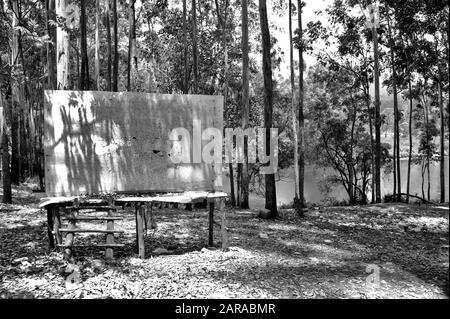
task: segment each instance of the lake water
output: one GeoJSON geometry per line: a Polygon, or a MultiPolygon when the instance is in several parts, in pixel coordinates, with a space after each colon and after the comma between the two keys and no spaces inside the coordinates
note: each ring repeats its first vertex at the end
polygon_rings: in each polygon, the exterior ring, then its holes
{"type": "MultiPolygon", "coordinates": [[[[333,170],[319,168],[309,165],[305,167],[305,198],[308,203],[315,203],[319,204],[324,202],[325,198],[319,187],[320,181],[324,179],[333,170]]],[[[294,181],[292,169],[281,171],[282,178],[276,182],[278,204],[286,204],[293,201],[294,193],[294,181]]],[[[440,171],[438,162],[432,162],[430,168],[431,200],[436,201],[440,201],[440,171]]],[[[411,171],[410,194],[417,195],[422,197],[422,188],[421,165],[411,165],[411,171]]],[[[392,194],[393,188],[393,178],[392,173],[386,174],[382,171],[382,179],[381,183],[382,189],[382,199],[385,194],[392,194]]],[[[348,200],[348,196],[343,186],[336,186],[329,195],[338,201],[348,200]]],[[[401,159],[401,168],[402,192],[406,192],[407,173],[408,159],[401,159]]],[[[264,198],[255,194],[250,194],[249,199],[251,208],[264,208],[264,198]]],[[[448,195],[449,179],[449,159],[446,155],[445,165],[446,201],[449,201],[448,195]]],[[[223,178],[224,190],[230,192],[229,178],[225,175],[223,178]]],[[[427,194],[427,177],[425,174],[425,181],[424,186],[425,194],[427,194]]],[[[369,191],[368,199],[370,202],[371,196],[369,191]]]]}

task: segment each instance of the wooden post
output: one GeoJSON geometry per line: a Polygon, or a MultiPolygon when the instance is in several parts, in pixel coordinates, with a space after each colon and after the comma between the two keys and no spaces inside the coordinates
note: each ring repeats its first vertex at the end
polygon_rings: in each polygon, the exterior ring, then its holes
{"type": "MultiPolygon", "coordinates": [[[[72,251],[72,247],[74,240],[74,233],[67,232],[65,239],[64,250],[64,259],[70,262],[70,263],[74,263],[74,259],[72,251]]],[[[73,211],[73,209],[70,214],[71,219],[69,219],[68,229],[75,229],[76,227],[76,222],[74,218],[76,217],[73,211]]],[[[78,199],[76,198],[73,203],[73,205],[76,211],[78,211],[79,203],[78,199]]]]}
{"type": "Polygon", "coordinates": [[[222,251],[228,251],[229,244],[228,241],[228,236],[226,226],[226,209],[224,209],[225,204],[224,206],[221,199],[220,201],[219,208],[221,212],[221,225],[222,245],[222,251]]]}
{"type": "Polygon", "coordinates": [[[59,230],[61,227],[61,221],[59,209],[61,208],[57,205],[53,205],[52,210],[53,217],[54,233],[57,245],[62,244],[62,238],[61,234],[59,230]]]}
{"type": "Polygon", "coordinates": [[[143,219],[144,235],[148,234],[147,233],[148,223],[148,209],[147,204],[143,204],[143,219]]]}
{"type": "Polygon", "coordinates": [[[137,204],[136,209],[136,218],[137,234],[136,232],[137,237],[138,253],[140,258],[144,259],[145,257],[144,233],[144,228],[143,211],[143,207],[141,204],[137,204]]]}
{"type": "Polygon", "coordinates": [[[47,213],[47,225],[48,235],[49,247],[50,249],[54,249],[55,245],[54,243],[53,230],[54,229],[53,222],[53,205],[50,205],[46,207],[47,213]]]}
{"type": "Polygon", "coordinates": [[[150,203],[149,208],[150,208],[149,212],[150,222],[150,227],[151,229],[155,229],[157,228],[155,220],[153,213],[153,208],[152,210],[153,205],[154,204],[150,203]]]}
{"type": "MultiPolygon", "coordinates": [[[[113,258],[113,251],[112,247],[106,247],[105,254],[105,259],[110,260],[114,259],[113,258]]],[[[106,238],[106,244],[114,244],[114,233],[107,233],[106,238]]],[[[107,230],[114,230],[114,220],[107,220],[107,230]]],[[[110,208],[107,213],[108,217],[110,217],[114,214],[112,214],[112,209],[110,208]]]]}
{"type": "Polygon", "coordinates": [[[208,244],[209,246],[213,246],[213,242],[214,224],[214,199],[212,199],[209,204],[209,235],[208,244]]]}

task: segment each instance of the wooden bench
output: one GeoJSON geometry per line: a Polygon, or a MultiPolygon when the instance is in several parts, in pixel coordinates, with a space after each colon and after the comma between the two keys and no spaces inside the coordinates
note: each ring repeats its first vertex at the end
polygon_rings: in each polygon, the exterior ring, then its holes
{"type": "MultiPolygon", "coordinates": [[[[107,237],[106,244],[97,245],[97,247],[106,247],[105,256],[107,259],[113,258],[113,248],[122,246],[123,245],[114,243],[114,234],[123,232],[114,229],[114,221],[120,219],[120,216],[112,216],[112,211],[118,207],[128,205],[134,207],[136,228],[137,252],[140,258],[145,258],[145,252],[144,237],[148,224],[149,214],[152,219],[152,207],[154,203],[192,204],[207,201],[209,208],[209,221],[208,226],[209,230],[208,241],[208,246],[213,246],[214,224],[214,217],[215,203],[228,197],[228,194],[221,192],[187,192],[154,196],[130,197],[124,197],[107,200],[99,199],[93,199],[83,200],[77,197],[55,197],[47,199],[38,206],[47,210],[47,219],[49,243],[50,249],[54,249],[56,240],[56,247],[60,247],[64,248],[65,258],[69,259],[72,258],[72,250],[74,234],[79,233],[106,233],[107,237]],[[107,221],[107,230],[83,229],[76,228],[76,221],[89,221],[92,220],[103,220],[107,221]],[[100,217],[82,216],[77,216],[70,212],[84,210],[89,209],[97,211],[107,210],[109,215],[100,217]],[[61,228],[61,211],[69,211],[69,216],[64,217],[70,222],[68,228],[61,228]],[[62,243],[62,237],[61,233],[66,233],[65,244],[62,243]]],[[[222,249],[227,249],[228,245],[228,241],[226,231],[226,221],[225,210],[222,210],[221,223],[222,245],[222,249]]]]}

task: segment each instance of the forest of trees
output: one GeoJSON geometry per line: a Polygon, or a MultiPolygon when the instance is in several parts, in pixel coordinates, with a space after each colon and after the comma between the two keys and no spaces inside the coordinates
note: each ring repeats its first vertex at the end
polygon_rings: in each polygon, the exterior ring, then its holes
{"type": "MultiPolygon", "coordinates": [[[[188,94],[224,95],[224,126],[245,128],[254,126],[279,127],[279,165],[280,169],[293,167],[295,175],[295,196],[292,203],[300,216],[307,203],[304,196],[304,177],[306,163],[333,168],[337,174],[326,177],[328,185],[342,184],[348,194],[350,205],[381,202],[380,176],[383,169],[389,169],[394,179],[392,201],[409,201],[411,164],[422,166],[422,183],[428,178],[428,187],[421,196],[430,201],[430,183],[439,183],[441,202],[446,200],[444,163],[449,137],[449,7],[447,1],[382,0],[377,8],[365,0],[330,0],[325,12],[316,12],[318,17],[326,15],[329,23],[323,24],[320,20],[302,23],[303,2],[288,0],[173,0],[94,0],[0,0],[0,89],[3,202],[11,202],[11,186],[37,177],[41,190],[45,189],[42,139],[43,135],[43,89],[119,91],[188,94]],[[290,40],[290,52],[282,52],[274,31],[280,28],[274,21],[283,16],[289,17],[289,29],[281,33],[290,40]],[[430,181],[430,164],[434,160],[440,164],[440,180],[430,181]],[[400,160],[408,157],[407,184],[401,182],[400,160]],[[283,61],[289,61],[290,69],[286,76],[273,76],[283,61]],[[303,58],[307,53],[318,61],[313,65],[306,65],[303,58]],[[382,99],[381,88],[390,93],[388,101],[382,99]],[[385,131],[393,132],[391,139],[381,138],[385,131]]],[[[244,208],[249,207],[249,193],[263,190],[269,219],[277,216],[276,174],[259,175],[259,165],[246,162],[228,167],[232,204],[244,208]]],[[[244,145],[244,157],[248,155],[244,145]]]]}

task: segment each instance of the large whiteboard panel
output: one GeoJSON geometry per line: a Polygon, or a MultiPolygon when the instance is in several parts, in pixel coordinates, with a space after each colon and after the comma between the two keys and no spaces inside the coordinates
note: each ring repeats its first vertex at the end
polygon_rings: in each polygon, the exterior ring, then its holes
{"type": "MultiPolygon", "coordinates": [[[[45,175],[46,191],[49,196],[63,196],[124,191],[173,191],[196,190],[222,190],[221,165],[201,163],[193,164],[175,164],[168,158],[173,143],[169,141],[169,132],[174,128],[185,127],[193,137],[193,120],[201,120],[201,130],[211,127],[223,130],[223,96],[151,94],[128,92],[114,92],[47,90],[44,94],[45,119],[44,128],[45,175]]],[[[204,145],[209,141],[202,141],[204,145]]]]}

